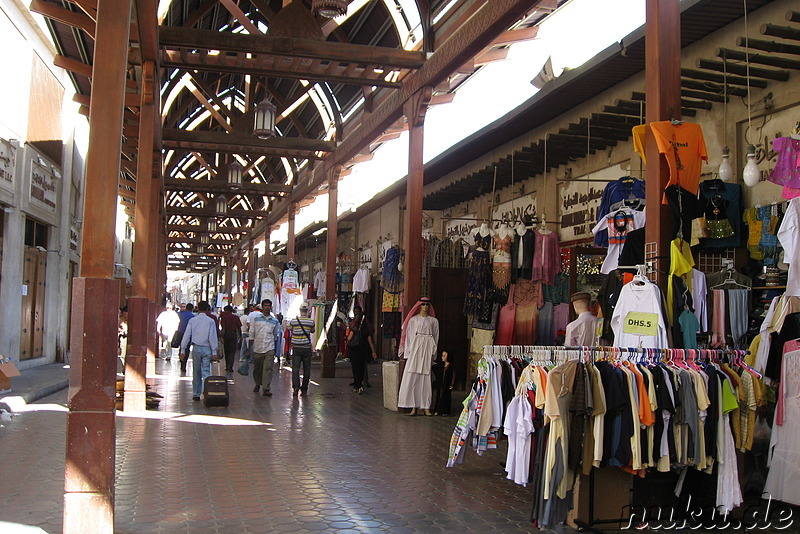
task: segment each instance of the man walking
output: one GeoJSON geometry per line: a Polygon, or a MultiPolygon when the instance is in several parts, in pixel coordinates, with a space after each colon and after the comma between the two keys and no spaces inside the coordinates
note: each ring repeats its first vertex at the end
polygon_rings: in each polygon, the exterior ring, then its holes
{"type": "Polygon", "coordinates": [[[157,331],[159,335],[160,343],[160,354],[166,361],[170,361],[173,349],[171,346],[172,339],[180,323],[180,318],[174,310],[171,303],[167,303],[165,309],[161,312],[157,318],[157,331]]]}
{"type": "Polygon", "coordinates": [[[315,323],[309,316],[309,310],[306,304],[302,304],[299,310],[300,315],[288,323],[291,329],[292,349],[292,378],[293,396],[297,396],[300,391],[304,396],[308,395],[308,385],[310,380],[312,349],[312,335],[315,331],[315,323]],[[301,363],[303,368],[303,374],[302,385],[300,381],[300,369],[301,363]]]}
{"type": "Polygon", "coordinates": [[[198,305],[199,314],[189,320],[181,342],[180,357],[182,362],[186,361],[190,343],[192,347],[193,367],[193,401],[199,401],[203,390],[204,381],[211,373],[211,360],[216,358],[218,350],[218,332],[214,319],[206,313],[211,309],[207,301],[200,301],[198,305]]]}
{"type": "MultiPolygon", "coordinates": [[[[181,347],[182,338],[186,330],[188,323],[194,316],[193,310],[194,308],[193,304],[189,303],[180,306],[183,308],[178,314],[180,321],[177,331],[179,333],[178,338],[178,346],[181,347]]],[[[188,353],[179,357],[180,361],[181,374],[185,375],[187,368],[188,353]]]]}
{"type": "Polygon", "coordinates": [[[222,336],[227,372],[233,372],[233,364],[238,342],[241,336],[241,322],[238,316],[233,313],[233,307],[227,304],[222,311],[220,318],[220,325],[222,332],[222,336]]]}
{"type": "Polygon", "coordinates": [[[253,376],[255,383],[254,392],[258,392],[262,387],[264,396],[271,397],[271,382],[273,373],[275,353],[280,350],[281,330],[281,325],[271,312],[272,302],[267,299],[261,302],[261,311],[254,311],[248,317],[247,332],[254,364],[253,371],[253,376]]]}

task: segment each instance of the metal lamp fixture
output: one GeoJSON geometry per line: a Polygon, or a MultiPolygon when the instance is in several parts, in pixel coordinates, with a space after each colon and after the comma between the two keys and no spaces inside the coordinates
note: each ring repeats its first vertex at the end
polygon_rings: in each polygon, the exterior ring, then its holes
{"type": "Polygon", "coordinates": [[[205,234],[202,234],[200,237],[200,241],[202,245],[208,245],[210,241],[210,239],[209,235],[205,234]]]}
{"type": "Polygon", "coordinates": [[[333,18],[347,14],[347,8],[350,0],[312,0],[312,12],[317,15],[328,18],[333,18]]]}
{"type": "Polygon", "coordinates": [[[202,254],[204,251],[204,246],[202,245],[197,245],[196,250],[198,254],[202,254]]]}
{"type": "Polygon", "coordinates": [[[217,229],[217,225],[216,218],[212,217],[208,219],[207,223],[207,227],[209,232],[216,232],[217,229]]]}
{"type": "Polygon", "coordinates": [[[216,213],[227,213],[228,206],[227,199],[224,195],[219,195],[216,200],[216,213]]]}
{"type": "Polygon", "coordinates": [[[228,166],[228,184],[231,189],[237,189],[241,188],[242,182],[242,174],[243,170],[241,165],[234,159],[228,166]]]}
{"type": "Polygon", "coordinates": [[[276,136],[275,125],[275,120],[277,108],[265,97],[256,107],[253,134],[260,138],[269,138],[276,136]]]}

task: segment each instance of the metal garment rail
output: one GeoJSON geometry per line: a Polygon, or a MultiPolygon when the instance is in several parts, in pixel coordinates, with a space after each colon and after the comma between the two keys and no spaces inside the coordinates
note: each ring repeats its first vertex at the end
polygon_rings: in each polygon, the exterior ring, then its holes
{"type": "MultiPolygon", "coordinates": [[[[548,346],[526,345],[484,345],[483,359],[498,359],[519,358],[527,361],[532,365],[556,365],[572,359],[579,359],[586,362],[593,362],[598,360],[617,361],[630,361],[640,363],[673,363],[679,366],[690,365],[700,362],[716,362],[726,359],[761,379],[761,374],[743,362],[743,358],[750,353],[746,350],[724,349],[673,349],[669,348],[649,349],[600,346],[548,346]]],[[[589,472],[588,522],[576,518],[575,522],[581,531],[601,534],[605,531],[593,527],[596,525],[622,525],[625,521],[621,514],[619,518],[600,519],[595,517],[595,492],[596,488],[595,468],[589,472]]],[[[632,494],[632,478],[630,490],[632,494]]]]}

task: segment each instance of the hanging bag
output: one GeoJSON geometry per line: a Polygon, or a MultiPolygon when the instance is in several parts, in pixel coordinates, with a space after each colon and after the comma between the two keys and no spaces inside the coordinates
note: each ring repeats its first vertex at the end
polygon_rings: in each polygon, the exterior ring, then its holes
{"type": "Polygon", "coordinates": [[[349,349],[355,348],[359,348],[362,344],[362,335],[361,328],[363,321],[363,315],[358,325],[351,329],[348,338],[347,345],[349,349]]]}

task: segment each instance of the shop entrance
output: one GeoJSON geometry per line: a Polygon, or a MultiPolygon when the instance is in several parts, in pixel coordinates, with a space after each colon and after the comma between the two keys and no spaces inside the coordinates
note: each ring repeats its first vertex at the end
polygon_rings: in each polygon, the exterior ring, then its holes
{"type": "Polygon", "coordinates": [[[438,347],[440,352],[446,350],[454,367],[456,375],[456,388],[465,389],[468,357],[469,352],[466,323],[463,312],[464,299],[467,283],[467,271],[463,269],[449,268],[430,268],[430,279],[431,297],[439,324],[440,337],[438,347]]]}
{"type": "Polygon", "coordinates": [[[20,355],[20,360],[27,360],[43,356],[44,320],[46,260],[47,227],[35,221],[26,219],[25,246],[23,265],[22,304],[20,355]]]}

